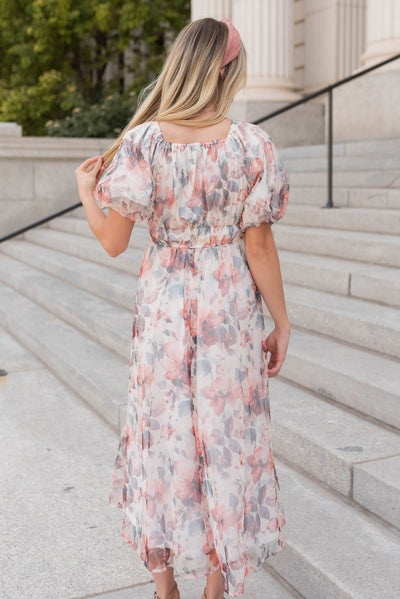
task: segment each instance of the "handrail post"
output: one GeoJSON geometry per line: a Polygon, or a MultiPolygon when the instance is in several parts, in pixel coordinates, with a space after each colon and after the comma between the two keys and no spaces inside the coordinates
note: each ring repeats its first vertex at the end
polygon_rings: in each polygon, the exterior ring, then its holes
{"type": "Polygon", "coordinates": [[[333,160],[333,112],[332,108],[333,98],[333,90],[331,87],[328,92],[328,141],[327,139],[328,147],[328,191],[328,198],[327,203],[322,207],[326,208],[330,208],[334,207],[333,203],[332,192],[333,192],[332,187],[333,160]]]}

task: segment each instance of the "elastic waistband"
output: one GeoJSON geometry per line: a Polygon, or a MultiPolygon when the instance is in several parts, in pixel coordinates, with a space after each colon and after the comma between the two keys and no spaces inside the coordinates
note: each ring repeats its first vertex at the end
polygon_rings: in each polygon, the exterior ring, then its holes
{"type": "Polygon", "coordinates": [[[182,230],[177,230],[169,229],[160,231],[160,236],[155,238],[153,233],[150,243],[158,246],[188,249],[198,249],[230,244],[235,243],[239,243],[242,239],[244,235],[240,229],[231,225],[220,227],[201,227],[194,229],[189,228],[182,230]]]}

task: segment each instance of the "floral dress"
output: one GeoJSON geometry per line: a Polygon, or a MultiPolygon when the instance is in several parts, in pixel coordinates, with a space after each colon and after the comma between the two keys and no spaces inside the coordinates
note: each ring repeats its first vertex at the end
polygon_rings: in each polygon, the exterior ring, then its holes
{"type": "Polygon", "coordinates": [[[178,143],[166,141],[156,120],[143,123],[127,132],[115,157],[104,172],[95,190],[95,200],[101,208],[112,208],[128,219],[146,222],[151,237],[143,255],[133,315],[127,414],[114,464],[109,504],[123,509],[122,537],[135,548],[148,570],[160,573],[170,566],[184,578],[207,576],[220,566],[226,593],[232,596],[244,594],[244,577],[268,557],[279,552],[286,544],[282,530],[285,520],[271,444],[269,390],[266,355],[261,345],[265,338],[262,298],[246,261],[244,238],[246,227],[276,222],[286,213],[289,191],[288,174],[269,135],[255,124],[233,120],[227,138],[204,142],[178,143]]]}

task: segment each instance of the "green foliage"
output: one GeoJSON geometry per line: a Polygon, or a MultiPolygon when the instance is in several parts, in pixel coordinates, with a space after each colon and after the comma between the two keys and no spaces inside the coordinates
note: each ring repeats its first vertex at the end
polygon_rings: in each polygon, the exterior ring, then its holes
{"type": "Polygon", "coordinates": [[[161,68],[166,48],[166,40],[174,37],[190,21],[190,2],[186,0],[93,0],[19,0],[0,0],[0,120],[17,122],[23,126],[24,135],[54,135],[57,128],[62,135],[93,136],[92,131],[102,131],[101,136],[114,136],[117,128],[123,127],[134,109],[132,105],[127,118],[126,108],[140,89],[156,76],[161,68]],[[130,65],[124,64],[124,52],[129,47],[134,48],[130,65]],[[127,87],[123,76],[129,70],[133,76],[133,83],[127,87]],[[106,106],[108,113],[103,126],[98,121],[106,106]],[[112,76],[106,67],[113,64],[112,76]],[[106,100],[112,94],[113,100],[106,100]],[[86,122],[88,130],[83,130],[86,122]]]}
{"type": "Polygon", "coordinates": [[[77,137],[109,137],[113,138],[117,137],[130,119],[135,109],[137,100],[135,92],[127,94],[112,94],[103,98],[99,103],[93,104],[85,104],[75,107],[70,114],[65,119],[48,121],[45,125],[49,136],[77,137]]]}

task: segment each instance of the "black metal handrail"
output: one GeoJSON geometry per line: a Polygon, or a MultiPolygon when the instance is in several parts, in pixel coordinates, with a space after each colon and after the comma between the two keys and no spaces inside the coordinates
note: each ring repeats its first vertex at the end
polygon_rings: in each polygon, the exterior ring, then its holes
{"type": "Polygon", "coordinates": [[[253,124],[258,124],[278,115],[325,93],[328,93],[328,137],[327,141],[328,151],[328,199],[327,204],[321,208],[333,208],[332,191],[332,175],[333,155],[332,151],[333,139],[333,120],[332,115],[333,93],[333,89],[364,75],[369,72],[379,68],[384,65],[400,58],[400,53],[356,73],[318,90],[309,95],[272,112],[266,116],[253,121],[253,124]]]}
{"type": "MultiPolygon", "coordinates": [[[[327,142],[328,150],[328,199],[327,204],[322,208],[333,208],[332,193],[332,170],[333,156],[332,152],[333,138],[332,132],[333,126],[332,117],[333,89],[364,75],[383,66],[384,65],[400,58],[400,53],[349,76],[335,82],[283,107],[253,121],[252,124],[259,124],[273,117],[292,109],[321,95],[328,93],[328,138],[327,142]]],[[[77,208],[82,206],[81,201],[75,204],[54,213],[17,230],[0,238],[0,243],[16,236],[77,208]]]]}
{"type": "Polygon", "coordinates": [[[60,210],[50,215],[32,223],[0,238],[0,243],[14,237],[40,225],[66,213],[82,206],[82,202],[79,202],[66,208],[60,210]]]}

